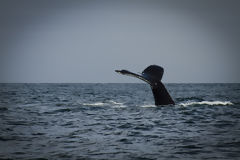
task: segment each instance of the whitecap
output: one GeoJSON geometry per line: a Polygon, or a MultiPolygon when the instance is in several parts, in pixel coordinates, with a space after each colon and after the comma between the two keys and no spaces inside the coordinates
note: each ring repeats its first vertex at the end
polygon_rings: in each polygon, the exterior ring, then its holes
{"type": "Polygon", "coordinates": [[[83,105],[88,106],[106,106],[114,108],[124,108],[127,106],[122,103],[116,102],[112,100],[109,101],[105,102],[101,102],[87,103],[83,103],[83,105]]]}
{"type": "Polygon", "coordinates": [[[110,102],[112,107],[115,108],[123,108],[128,107],[122,103],[116,102],[112,100],[108,101],[110,102]]]}
{"type": "Polygon", "coordinates": [[[156,105],[150,104],[145,104],[147,105],[143,105],[139,107],[147,108],[151,108],[156,107],[156,105]]]}
{"type": "Polygon", "coordinates": [[[103,106],[107,104],[105,103],[100,102],[97,102],[93,103],[83,103],[83,105],[90,106],[103,106]]]}
{"type": "Polygon", "coordinates": [[[203,101],[199,102],[191,102],[181,103],[178,105],[182,106],[187,107],[185,106],[198,105],[212,105],[210,106],[217,105],[233,105],[233,103],[229,101],[203,101]]]}
{"type": "Polygon", "coordinates": [[[116,105],[112,106],[112,108],[126,108],[128,106],[124,105],[116,105]]]}
{"type": "Polygon", "coordinates": [[[122,105],[123,103],[116,102],[112,100],[109,101],[109,102],[116,105],[122,105]]]}

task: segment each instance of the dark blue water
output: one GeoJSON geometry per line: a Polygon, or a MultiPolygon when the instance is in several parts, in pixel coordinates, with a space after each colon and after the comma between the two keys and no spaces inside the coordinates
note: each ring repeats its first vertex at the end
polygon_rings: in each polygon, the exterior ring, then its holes
{"type": "Polygon", "coordinates": [[[147,84],[0,84],[0,159],[126,159],[138,159],[142,160],[149,159],[240,159],[240,84],[168,84],[166,86],[176,103],[176,105],[164,106],[155,107],[152,94],[150,88],[147,84]]]}

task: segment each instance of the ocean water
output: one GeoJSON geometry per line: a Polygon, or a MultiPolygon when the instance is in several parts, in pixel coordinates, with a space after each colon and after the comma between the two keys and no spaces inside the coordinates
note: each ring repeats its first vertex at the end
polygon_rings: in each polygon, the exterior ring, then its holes
{"type": "Polygon", "coordinates": [[[146,84],[0,84],[0,159],[78,159],[137,159],[141,160],[162,159],[240,159],[240,84],[166,84],[166,87],[177,105],[161,106],[155,107],[150,87],[146,84]]]}

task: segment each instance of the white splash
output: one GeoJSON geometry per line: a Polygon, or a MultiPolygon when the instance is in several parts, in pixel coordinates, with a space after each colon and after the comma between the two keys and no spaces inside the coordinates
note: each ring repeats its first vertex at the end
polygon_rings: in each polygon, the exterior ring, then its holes
{"type": "Polygon", "coordinates": [[[90,106],[103,106],[107,104],[100,102],[96,102],[94,103],[83,103],[83,105],[90,106]]]}
{"type": "Polygon", "coordinates": [[[124,103],[119,103],[112,100],[109,101],[109,102],[116,105],[122,105],[124,103]]]}
{"type": "Polygon", "coordinates": [[[146,108],[153,108],[158,106],[150,104],[149,104],[145,104],[147,105],[143,105],[139,107],[146,108]]]}
{"type": "Polygon", "coordinates": [[[109,101],[111,104],[110,103],[111,107],[116,108],[123,108],[128,107],[122,103],[116,102],[112,100],[109,101]]]}
{"type": "Polygon", "coordinates": [[[187,107],[185,106],[196,105],[212,105],[210,106],[217,105],[233,105],[233,103],[229,101],[203,101],[199,102],[191,102],[181,103],[178,105],[182,106],[187,107]]]}
{"type": "Polygon", "coordinates": [[[126,106],[122,103],[116,102],[112,100],[104,102],[87,103],[83,103],[83,105],[88,106],[106,106],[114,108],[125,108],[126,106]]]}
{"type": "Polygon", "coordinates": [[[110,107],[114,108],[126,108],[128,106],[124,105],[115,105],[110,107]]]}

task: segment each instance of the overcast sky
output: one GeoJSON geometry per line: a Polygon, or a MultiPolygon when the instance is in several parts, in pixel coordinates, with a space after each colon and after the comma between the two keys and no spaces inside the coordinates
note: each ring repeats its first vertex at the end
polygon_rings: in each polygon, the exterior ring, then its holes
{"type": "Polygon", "coordinates": [[[240,82],[240,1],[236,0],[177,0],[153,1],[149,0],[141,1],[105,0],[67,1],[53,0],[49,1],[39,0],[0,0],[0,82],[73,82],[77,83],[86,82],[142,82],[139,80],[114,73],[114,69],[127,69],[134,72],[140,72],[149,65],[156,64],[164,67],[165,71],[162,82],[175,82],[179,83],[198,82],[240,82]]]}

